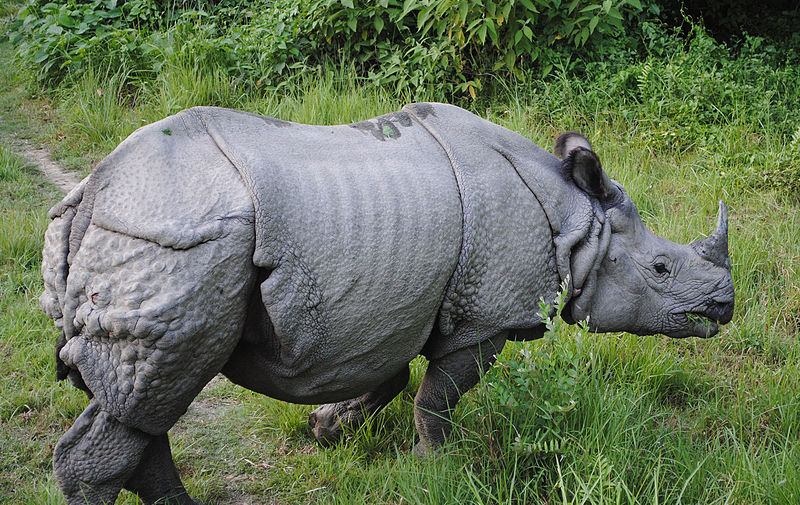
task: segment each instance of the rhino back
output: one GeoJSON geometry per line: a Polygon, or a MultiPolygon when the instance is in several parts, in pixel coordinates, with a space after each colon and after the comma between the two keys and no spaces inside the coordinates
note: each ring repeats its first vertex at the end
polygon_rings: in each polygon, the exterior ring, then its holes
{"type": "Polygon", "coordinates": [[[462,215],[460,197],[450,161],[437,141],[411,116],[402,112],[351,125],[329,126],[300,125],[224,109],[196,109],[209,133],[241,173],[251,192],[256,207],[256,248],[253,262],[266,271],[260,294],[274,334],[262,343],[270,349],[271,361],[264,372],[270,395],[298,402],[311,402],[350,398],[391,377],[419,353],[430,334],[448,282],[455,268],[461,245],[462,215]]]}
{"type": "Polygon", "coordinates": [[[90,182],[95,192],[92,213],[92,222],[104,228],[155,242],[165,247],[186,249],[218,237],[223,233],[227,220],[235,219],[253,221],[253,203],[243,195],[243,184],[235,169],[205,132],[202,124],[187,110],[175,115],[137,130],[123,142],[97,167],[90,182]]]}

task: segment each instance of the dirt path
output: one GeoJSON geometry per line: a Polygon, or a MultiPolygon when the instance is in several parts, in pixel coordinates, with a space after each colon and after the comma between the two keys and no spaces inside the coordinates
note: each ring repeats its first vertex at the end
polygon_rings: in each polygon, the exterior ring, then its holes
{"type": "Polygon", "coordinates": [[[22,157],[45,175],[46,178],[64,193],[68,193],[80,180],[80,176],[74,172],[68,170],[53,160],[48,150],[36,147],[28,140],[14,136],[8,139],[8,146],[18,155],[22,157]]]}

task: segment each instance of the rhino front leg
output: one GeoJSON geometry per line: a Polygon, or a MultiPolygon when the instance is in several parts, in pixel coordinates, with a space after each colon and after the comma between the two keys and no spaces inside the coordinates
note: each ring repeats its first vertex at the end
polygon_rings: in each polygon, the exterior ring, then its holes
{"type": "Polygon", "coordinates": [[[136,493],[143,502],[148,505],[155,503],[181,505],[197,505],[195,501],[190,498],[181,481],[173,461],[168,437],[166,433],[158,436],[153,436],[146,448],[139,464],[125,484],[124,488],[136,493]]]}
{"type": "Polygon", "coordinates": [[[451,414],[461,396],[478,383],[482,376],[494,362],[501,351],[508,335],[504,332],[496,335],[491,339],[431,361],[415,398],[415,423],[420,439],[414,449],[416,454],[425,454],[441,446],[452,429],[451,414]]]}
{"type": "Polygon", "coordinates": [[[375,390],[354,399],[320,406],[309,415],[309,424],[316,439],[324,446],[335,444],[341,437],[343,433],[343,427],[356,428],[361,425],[366,417],[381,410],[397,396],[408,384],[410,373],[407,365],[403,370],[381,385],[375,390]]]}
{"type": "Polygon", "coordinates": [[[65,496],[68,505],[92,505],[113,504],[120,490],[137,468],[152,437],[146,433],[119,423],[93,400],[67,432],[59,439],[54,452],[53,465],[58,484],[65,496]]]}

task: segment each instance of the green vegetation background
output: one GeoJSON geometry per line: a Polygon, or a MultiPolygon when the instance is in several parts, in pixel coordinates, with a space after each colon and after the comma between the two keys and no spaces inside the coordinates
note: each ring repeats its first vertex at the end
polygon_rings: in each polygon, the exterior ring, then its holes
{"type": "MultiPolygon", "coordinates": [[[[346,123],[392,111],[415,99],[454,102],[549,147],[559,132],[574,128],[588,134],[610,175],[625,185],[650,229],[679,243],[697,239],[712,228],[717,201],[724,198],[731,211],[730,247],[737,294],[736,316],[717,338],[707,340],[589,334],[554,321],[550,336],[539,342],[509,345],[486,379],[458,406],[455,438],[442,453],[427,461],[413,457],[412,396],[426,365],[415,361],[411,385],[388,408],[331,450],[318,448],[304,422],[310,407],[285,404],[242,390],[221,379],[211,382],[172,433],[175,457],[190,492],[205,503],[733,503],[800,503],[800,362],[797,349],[800,326],[800,37],[793,31],[798,11],[780,13],[770,2],[748,15],[746,5],[710,20],[683,18],[674,3],[629,1],[404,1],[310,0],[240,1],[72,0],[56,3],[34,1],[0,5],[5,40],[0,47],[0,305],[0,503],[63,503],[49,468],[54,443],[86,405],[85,397],[65,383],[55,383],[52,353],[56,330],[38,309],[40,255],[47,208],[61,196],[14,152],[16,135],[50,147],[63,164],[85,173],[137,127],[193,105],[229,106],[304,123],[346,123]]],[[[135,496],[122,494],[119,503],[137,503],[135,496]]],[[[706,1],[707,12],[718,12],[719,5],[706,1]]]]}

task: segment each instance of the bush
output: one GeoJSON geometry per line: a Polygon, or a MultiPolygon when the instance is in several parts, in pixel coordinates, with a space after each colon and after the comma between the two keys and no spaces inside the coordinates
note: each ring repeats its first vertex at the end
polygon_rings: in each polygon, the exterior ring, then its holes
{"type": "Polygon", "coordinates": [[[466,91],[474,98],[481,85],[481,76],[499,72],[501,76],[524,77],[523,69],[535,67],[543,74],[549,73],[561,55],[579,50],[584,54],[613,46],[617,48],[632,40],[625,33],[626,26],[644,10],[639,0],[575,0],[562,2],[558,0],[458,0],[380,0],[376,2],[360,0],[313,0],[310,10],[312,31],[319,53],[343,56],[365,65],[376,83],[395,87],[399,91],[419,92],[432,88],[444,88],[445,92],[466,91]]]}
{"type": "Polygon", "coordinates": [[[735,187],[745,186],[777,189],[788,195],[800,195],[800,119],[795,112],[800,109],[800,70],[793,62],[792,55],[767,39],[747,36],[738,49],[716,42],[701,26],[692,26],[686,36],[649,21],[642,25],[645,47],[650,56],[626,62],[605,60],[589,62],[582,73],[559,70],[555,78],[542,79],[519,88],[520,100],[548,112],[550,118],[567,117],[561,128],[579,129],[596,128],[598,123],[610,125],[627,124],[631,137],[628,141],[646,145],[655,153],[693,153],[692,171],[715,171],[735,187]]]}
{"type": "MultiPolygon", "coordinates": [[[[547,328],[542,342],[527,342],[512,356],[498,359],[494,366],[500,372],[489,376],[487,380],[497,404],[494,408],[513,426],[516,433],[512,446],[515,451],[524,454],[551,453],[560,451],[566,440],[566,420],[576,405],[578,383],[585,378],[586,367],[580,347],[589,330],[579,326],[573,333],[559,317],[552,318],[550,304],[540,301],[540,316],[547,328]]],[[[563,309],[567,286],[566,280],[554,304],[556,314],[563,309]]]]}
{"type": "Polygon", "coordinates": [[[231,0],[219,2],[177,2],[153,0],[129,0],[123,3],[116,0],[69,0],[59,3],[30,0],[20,11],[11,28],[11,37],[22,60],[36,69],[38,80],[55,88],[69,75],[83,71],[87,68],[123,68],[136,79],[147,80],[160,70],[161,65],[174,54],[187,53],[201,62],[221,66],[232,74],[236,73],[255,82],[265,75],[279,74],[295,58],[302,59],[299,48],[304,43],[294,20],[302,13],[297,0],[280,0],[252,5],[231,0]]]}
{"type": "Polygon", "coordinates": [[[313,46],[305,35],[307,31],[307,11],[297,0],[277,0],[269,3],[256,2],[250,9],[229,11],[219,10],[214,14],[204,11],[185,12],[164,34],[165,50],[181,54],[186,59],[192,59],[198,65],[221,67],[230,75],[252,88],[266,87],[279,89],[289,80],[296,78],[298,71],[305,69],[309,59],[307,55],[313,52],[313,46]]]}
{"type": "Polygon", "coordinates": [[[140,32],[126,25],[124,11],[115,0],[96,0],[89,2],[77,0],[69,0],[63,3],[46,3],[31,1],[20,10],[17,21],[12,28],[12,42],[17,46],[22,59],[37,67],[40,80],[52,83],[57,83],[67,70],[78,68],[86,61],[103,60],[114,66],[141,66],[144,53],[140,32]]]}
{"type": "Polygon", "coordinates": [[[230,0],[219,2],[167,2],[155,0],[68,0],[60,4],[31,0],[21,10],[11,33],[24,61],[37,68],[40,80],[55,86],[69,73],[81,70],[89,60],[114,68],[125,67],[132,72],[157,72],[165,50],[187,53],[201,60],[210,60],[254,85],[279,86],[291,70],[321,63],[330,59],[354,61],[375,84],[392,87],[396,92],[411,95],[434,92],[443,98],[455,92],[468,93],[475,98],[482,77],[492,75],[524,77],[524,69],[535,68],[546,75],[563,55],[616,52],[621,46],[637,44],[635,36],[626,35],[625,28],[644,11],[640,0],[523,0],[516,2],[509,0],[406,0],[359,1],[355,0],[313,0],[307,3],[296,0],[264,0],[251,4],[230,0]]]}

